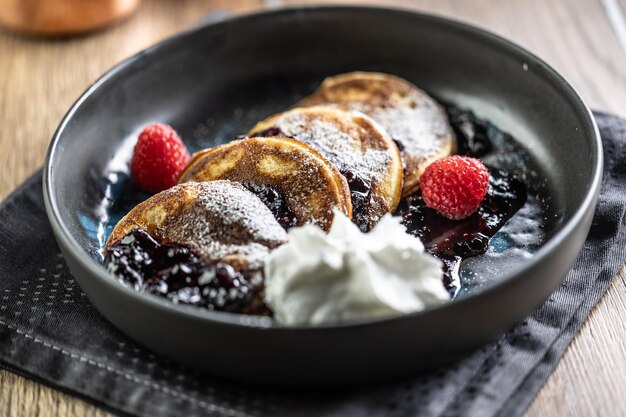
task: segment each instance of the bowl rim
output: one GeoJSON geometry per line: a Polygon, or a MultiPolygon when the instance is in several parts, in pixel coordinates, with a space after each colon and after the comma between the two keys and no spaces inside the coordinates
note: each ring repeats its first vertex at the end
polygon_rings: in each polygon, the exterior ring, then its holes
{"type": "Polygon", "coordinates": [[[540,58],[517,44],[487,30],[451,18],[395,7],[353,6],[318,6],[314,5],[273,9],[223,18],[183,31],[136,53],[113,66],[85,90],[65,114],[53,136],[46,155],[43,172],[43,189],[45,208],[55,235],[61,246],[65,246],[68,252],[85,270],[115,291],[121,292],[138,302],[187,319],[207,321],[217,325],[243,327],[267,331],[290,332],[307,332],[325,330],[344,330],[354,328],[379,326],[403,320],[422,319],[434,314],[481,300],[487,297],[495,297],[499,291],[522,278],[526,271],[538,265],[555,251],[559,245],[571,235],[596,203],[602,181],[603,161],[602,143],[597,125],[590,109],[577,91],[561,74],[540,58]],[[345,323],[310,326],[281,326],[265,316],[254,319],[250,316],[205,310],[190,306],[175,304],[169,301],[133,290],[122,285],[88,255],[69,231],[61,219],[57,198],[53,191],[52,164],[66,127],[82,104],[95,91],[135,61],[148,54],[153,54],[166,47],[202,31],[218,30],[225,26],[257,19],[280,16],[302,17],[307,13],[385,13],[393,15],[412,17],[472,34],[515,55],[524,56],[526,65],[532,63],[537,69],[544,72],[548,81],[555,82],[572,103],[577,105],[581,120],[592,136],[593,175],[585,198],[568,221],[525,262],[503,273],[499,280],[486,284],[482,290],[459,299],[410,314],[345,323]]]}

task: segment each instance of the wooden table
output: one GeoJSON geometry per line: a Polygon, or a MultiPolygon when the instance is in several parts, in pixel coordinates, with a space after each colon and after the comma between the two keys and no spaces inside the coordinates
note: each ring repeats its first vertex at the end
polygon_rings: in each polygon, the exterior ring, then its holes
{"type": "MultiPolygon", "coordinates": [[[[0,199],[5,196],[43,163],[44,155],[53,131],[70,105],[89,84],[114,64],[137,51],[198,22],[215,7],[240,13],[280,5],[281,1],[145,0],[134,16],[110,28],[87,36],[61,40],[44,40],[0,32],[0,199]]],[[[592,107],[626,116],[626,58],[602,4],[612,0],[472,0],[406,0],[385,3],[449,16],[487,28],[519,43],[547,60],[570,80],[592,107]]],[[[626,416],[626,273],[622,270],[603,299],[593,312],[528,411],[527,416],[565,415],[570,416],[626,416]]],[[[46,387],[6,371],[0,371],[0,416],[110,416],[109,413],[79,399],[46,387]]],[[[357,3],[383,4],[380,0],[357,3]]],[[[626,0],[619,0],[626,9],[626,0]]],[[[293,0],[290,4],[303,3],[293,0]]]]}

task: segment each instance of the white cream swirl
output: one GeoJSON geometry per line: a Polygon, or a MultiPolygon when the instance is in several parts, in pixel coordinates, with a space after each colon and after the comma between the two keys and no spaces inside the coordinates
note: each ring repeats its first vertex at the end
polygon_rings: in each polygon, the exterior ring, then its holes
{"type": "Polygon", "coordinates": [[[409,235],[397,219],[387,213],[370,233],[363,233],[342,213],[336,212],[332,226],[327,235],[319,227],[312,225],[289,229],[289,241],[272,252],[265,267],[265,301],[274,312],[274,318],[278,323],[289,326],[332,324],[398,315],[414,312],[448,301],[449,296],[442,282],[443,271],[441,262],[425,251],[422,242],[417,238],[409,235]]]}

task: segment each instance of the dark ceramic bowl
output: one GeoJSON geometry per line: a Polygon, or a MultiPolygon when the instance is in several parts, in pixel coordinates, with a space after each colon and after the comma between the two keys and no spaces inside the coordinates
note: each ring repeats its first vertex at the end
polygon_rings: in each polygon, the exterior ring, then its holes
{"type": "Polygon", "coordinates": [[[73,275],[96,307],[116,326],[142,344],[162,354],[219,375],[265,383],[324,384],[361,382],[406,375],[451,360],[495,337],[536,309],[562,281],[580,250],[589,229],[598,194],[602,171],[601,144],[591,113],[572,86],[544,62],[518,46],[485,31],[445,19],[404,11],[372,8],[324,7],[272,11],[240,17],[191,30],[147,49],[115,67],[89,88],[69,111],[56,132],[47,157],[44,180],[47,211],[57,239],[73,275]],[[257,120],[289,106],[314,89],[324,76],[354,70],[375,70],[403,76],[439,98],[470,109],[513,136],[511,143],[497,145],[509,153],[508,169],[522,169],[539,212],[522,214],[517,236],[523,250],[506,247],[506,238],[463,268],[465,290],[454,302],[416,314],[359,324],[310,328],[282,328],[269,319],[210,312],[178,305],[124,288],[100,264],[102,245],[115,221],[134,203],[145,197],[133,189],[126,173],[135,134],[149,122],[162,121],[172,124],[193,150],[231,139],[248,129],[257,120]],[[524,216],[542,219],[541,227],[524,227],[524,216]]]}

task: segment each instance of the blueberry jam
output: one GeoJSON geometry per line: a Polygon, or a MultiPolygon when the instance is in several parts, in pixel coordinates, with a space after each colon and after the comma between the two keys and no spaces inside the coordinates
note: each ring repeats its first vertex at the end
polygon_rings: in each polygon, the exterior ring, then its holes
{"type": "Polygon", "coordinates": [[[478,158],[486,155],[492,151],[493,146],[490,137],[502,133],[494,126],[478,118],[471,112],[462,110],[452,105],[446,105],[445,108],[448,114],[448,118],[457,138],[458,153],[462,155],[470,156],[478,158]]]}
{"type": "Polygon", "coordinates": [[[401,159],[402,161],[402,165],[403,177],[406,173],[407,168],[406,166],[406,162],[404,156],[404,151],[405,147],[403,143],[399,140],[392,138],[392,140],[396,145],[400,153],[401,159]]]}
{"type": "Polygon", "coordinates": [[[201,259],[188,248],[183,246],[159,244],[146,231],[134,229],[112,246],[105,257],[105,266],[125,285],[139,291],[143,291],[166,298],[176,303],[191,305],[219,311],[254,314],[268,314],[269,310],[258,302],[259,295],[262,290],[262,277],[260,272],[252,273],[247,277],[229,265],[222,263],[210,264],[201,259]]]}
{"type": "Polygon", "coordinates": [[[439,258],[444,262],[445,278],[445,283],[452,295],[456,294],[460,286],[459,269],[461,260],[482,254],[487,251],[490,240],[501,227],[524,205],[527,199],[527,192],[524,183],[514,176],[500,170],[491,169],[488,191],[479,208],[474,214],[462,220],[451,220],[444,217],[434,210],[427,207],[419,191],[415,194],[402,200],[397,212],[406,228],[407,232],[420,238],[428,251],[439,258]]]}
{"type": "Polygon", "coordinates": [[[370,230],[370,224],[369,211],[371,196],[371,181],[364,178],[355,172],[350,170],[342,170],[341,173],[346,179],[351,193],[352,211],[353,216],[352,221],[358,226],[361,231],[366,232],[370,230]]]}
{"type": "Polygon", "coordinates": [[[270,210],[279,223],[284,229],[288,229],[297,225],[297,219],[296,215],[287,203],[282,193],[277,189],[267,184],[247,182],[243,182],[241,184],[258,197],[270,210]]]}
{"type": "Polygon", "coordinates": [[[395,143],[397,147],[400,152],[403,152],[405,148],[403,143],[399,140],[395,139],[392,139],[394,143],[395,143]]]}
{"type": "Polygon", "coordinates": [[[262,131],[253,133],[250,137],[287,137],[281,129],[277,127],[271,127],[262,131]]]}

